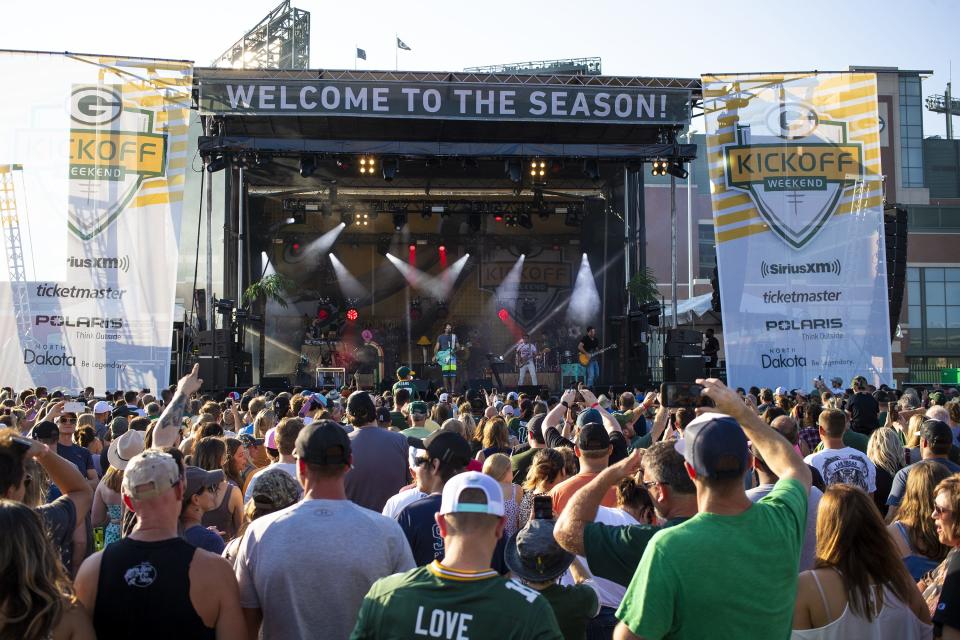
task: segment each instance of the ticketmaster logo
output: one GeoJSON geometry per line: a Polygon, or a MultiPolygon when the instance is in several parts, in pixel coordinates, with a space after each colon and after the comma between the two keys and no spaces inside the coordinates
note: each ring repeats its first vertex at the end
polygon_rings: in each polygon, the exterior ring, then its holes
{"type": "Polygon", "coordinates": [[[788,274],[828,274],[841,275],[841,264],[839,260],[835,260],[831,262],[812,262],[800,264],[786,263],[771,263],[761,262],[761,277],[766,278],[772,276],[788,274]]]}

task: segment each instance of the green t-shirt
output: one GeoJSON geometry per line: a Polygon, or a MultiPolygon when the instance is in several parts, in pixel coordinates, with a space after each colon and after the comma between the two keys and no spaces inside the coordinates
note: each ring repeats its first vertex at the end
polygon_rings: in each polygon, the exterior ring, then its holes
{"type": "Polygon", "coordinates": [[[796,479],[781,479],[767,496],[740,514],[727,516],[701,512],[682,524],[659,531],[652,538],[616,615],[633,633],[645,638],[735,640],[759,638],[786,639],[790,637],[795,601],[800,551],[806,524],[807,493],[796,479]]]}
{"type": "Polygon", "coordinates": [[[663,526],[647,525],[609,525],[593,522],[586,525],[584,531],[584,541],[585,557],[593,575],[613,581],[625,587],[629,585],[641,560],[644,551],[651,538],[661,529],[671,527],[683,522],[688,519],[684,517],[667,520],[663,526]]]}
{"type": "Polygon", "coordinates": [[[554,584],[539,592],[551,605],[560,630],[565,640],[585,640],[588,619],[595,617],[599,611],[600,605],[596,590],[592,587],[582,584],[565,586],[554,584]]]}
{"type": "Polygon", "coordinates": [[[533,457],[540,449],[532,448],[512,456],[511,457],[511,465],[513,473],[513,482],[522,486],[525,481],[529,469],[532,463],[533,457]]]}
{"type": "Polygon", "coordinates": [[[503,578],[493,570],[471,573],[452,570],[435,561],[429,565],[383,578],[374,583],[363,600],[350,640],[396,640],[422,637],[455,640],[564,640],[549,602],[536,591],[517,582],[503,578]]]}
{"type": "Polygon", "coordinates": [[[415,382],[411,380],[399,380],[393,384],[392,391],[393,395],[396,396],[398,389],[407,389],[410,393],[410,400],[416,400],[418,396],[417,388],[415,382]]]}
{"type": "MultiPolygon", "coordinates": [[[[869,437],[863,434],[847,429],[844,433],[842,439],[844,445],[856,449],[862,453],[866,454],[869,437]]],[[[815,447],[814,453],[823,450],[824,446],[822,441],[815,447]]]]}
{"type": "Polygon", "coordinates": [[[631,452],[637,449],[645,449],[652,446],[653,438],[651,432],[641,436],[635,436],[629,441],[628,452],[631,452]]]}

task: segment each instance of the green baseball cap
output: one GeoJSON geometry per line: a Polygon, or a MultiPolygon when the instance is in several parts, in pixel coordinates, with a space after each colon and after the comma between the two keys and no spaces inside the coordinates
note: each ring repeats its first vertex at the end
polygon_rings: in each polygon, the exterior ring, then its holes
{"type": "Polygon", "coordinates": [[[416,373],[406,366],[402,366],[397,369],[396,374],[399,379],[405,378],[416,373]]]}
{"type": "Polygon", "coordinates": [[[423,401],[414,401],[409,405],[409,409],[410,413],[415,413],[425,415],[429,413],[428,405],[423,401]]]}

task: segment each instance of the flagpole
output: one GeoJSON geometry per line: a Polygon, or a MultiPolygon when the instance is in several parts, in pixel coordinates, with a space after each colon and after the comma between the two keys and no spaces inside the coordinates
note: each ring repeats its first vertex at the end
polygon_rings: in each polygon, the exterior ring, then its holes
{"type": "Polygon", "coordinates": [[[355,70],[357,70],[358,66],[358,47],[355,43],[355,70]]]}
{"type": "Polygon", "coordinates": [[[395,34],[395,71],[398,71],[398,61],[399,41],[398,34],[395,34]]]}

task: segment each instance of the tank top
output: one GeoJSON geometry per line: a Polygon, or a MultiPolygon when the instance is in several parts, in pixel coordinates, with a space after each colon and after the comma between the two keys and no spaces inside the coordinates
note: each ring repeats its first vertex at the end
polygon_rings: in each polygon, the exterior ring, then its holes
{"type": "MultiPolygon", "coordinates": [[[[791,637],[794,640],[916,640],[932,637],[932,626],[921,622],[909,607],[899,599],[893,591],[884,585],[883,604],[879,614],[871,621],[853,612],[848,604],[839,618],[822,627],[805,630],[793,630],[791,637]]],[[[830,607],[816,572],[811,572],[818,590],[828,618],[831,617],[830,607]]],[[[871,606],[875,609],[875,589],[871,589],[871,606]]]]}
{"type": "Polygon", "coordinates": [[[504,499],[504,515],[506,519],[506,525],[504,531],[504,536],[508,539],[519,530],[519,506],[516,500],[516,494],[517,486],[512,484],[512,494],[504,499]]]}
{"type": "Polygon", "coordinates": [[[907,531],[905,526],[902,522],[898,521],[894,524],[910,551],[910,555],[904,557],[903,561],[911,576],[915,581],[919,581],[923,575],[940,565],[939,561],[930,559],[917,552],[912,545],[907,531]]]}
{"type": "Polygon", "coordinates": [[[229,540],[236,536],[237,529],[234,525],[234,521],[229,509],[230,500],[233,491],[240,490],[231,483],[227,484],[228,489],[224,492],[224,496],[219,506],[215,509],[203,514],[201,522],[204,527],[215,526],[218,530],[227,534],[225,539],[229,540]]]}
{"type": "Polygon", "coordinates": [[[179,537],[157,542],[146,542],[125,538],[104,548],[101,562],[93,620],[95,630],[99,640],[122,639],[133,637],[143,640],[180,638],[215,639],[215,629],[206,627],[190,600],[189,567],[197,549],[179,537]]]}

